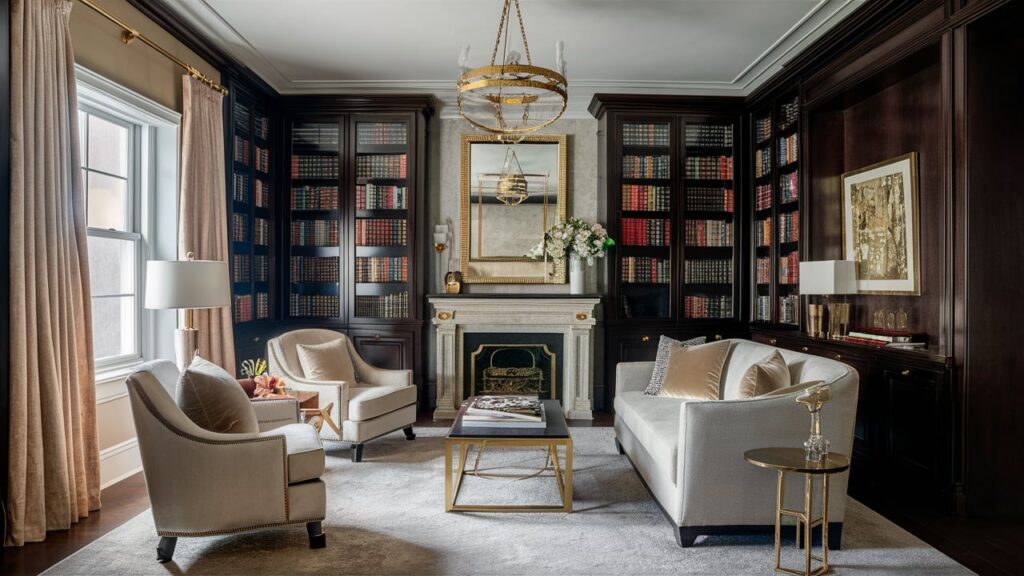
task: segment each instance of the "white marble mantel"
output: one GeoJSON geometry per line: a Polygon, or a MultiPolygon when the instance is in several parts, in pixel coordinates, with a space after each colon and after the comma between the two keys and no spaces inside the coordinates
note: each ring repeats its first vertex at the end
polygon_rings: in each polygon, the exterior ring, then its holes
{"type": "Polygon", "coordinates": [[[593,347],[596,309],[601,300],[599,296],[466,294],[428,296],[433,309],[431,321],[436,328],[437,404],[434,420],[454,419],[463,400],[463,335],[467,332],[554,333],[563,335],[562,405],[566,417],[572,419],[593,419],[593,347]]]}

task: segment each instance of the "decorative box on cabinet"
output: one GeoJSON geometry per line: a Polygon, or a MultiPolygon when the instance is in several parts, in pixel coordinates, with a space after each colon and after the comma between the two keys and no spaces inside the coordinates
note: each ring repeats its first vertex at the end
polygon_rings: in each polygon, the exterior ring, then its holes
{"type": "Polygon", "coordinates": [[[753,329],[752,339],[766,344],[831,358],[846,363],[858,371],[860,377],[859,396],[854,434],[853,464],[851,470],[850,494],[862,500],[883,499],[918,500],[935,503],[951,514],[962,508],[963,485],[958,396],[952,388],[952,359],[930,351],[902,351],[876,348],[842,341],[812,338],[800,333],[753,329]]]}

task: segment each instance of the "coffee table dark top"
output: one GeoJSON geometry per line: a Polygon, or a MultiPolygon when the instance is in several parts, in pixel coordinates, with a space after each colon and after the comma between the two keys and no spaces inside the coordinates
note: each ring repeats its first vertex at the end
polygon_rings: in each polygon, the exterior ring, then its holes
{"type": "Polygon", "coordinates": [[[479,427],[462,427],[462,417],[472,397],[464,402],[448,434],[449,438],[566,438],[570,437],[568,426],[563,414],[561,404],[555,399],[542,400],[546,419],[546,428],[501,428],[479,427]]]}

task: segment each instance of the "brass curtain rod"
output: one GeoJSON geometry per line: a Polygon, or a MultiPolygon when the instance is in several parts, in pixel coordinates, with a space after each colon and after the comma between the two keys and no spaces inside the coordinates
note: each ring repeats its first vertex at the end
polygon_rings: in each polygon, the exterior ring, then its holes
{"type": "Polygon", "coordinates": [[[195,78],[224,95],[229,94],[229,90],[204,74],[198,69],[180,59],[133,28],[95,4],[90,0],[78,0],[84,5],[103,16],[124,30],[120,39],[126,45],[137,39],[186,70],[191,77],[195,78]]]}

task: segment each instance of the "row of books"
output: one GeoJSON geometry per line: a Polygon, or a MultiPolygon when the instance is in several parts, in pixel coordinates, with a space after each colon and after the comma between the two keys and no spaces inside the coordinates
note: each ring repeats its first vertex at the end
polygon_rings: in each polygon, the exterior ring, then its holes
{"type": "Polygon", "coordinates": [[[761,247],[764,246],[770,246],[772,241],[772,220],[771,217],[755,221],[754,232],[754,236],[755,246],[761,247]]]}
{"type": "Polygon", "coordinates": [[[732,221],[716,220],[686,220],[685,225],[685,245],[701,247],[728,247],[733,245],[733,225],[732,221]]]}
{"type": "Polygon", "coordinates": [[[360,145],[403,145],[407,144],[407,125],[404,123],[376,123],[362,122],[357,124],[357,143],[360,145]]]}
{"type": "Polygon", "coordinates": [[[269,264],[269,257],[266,255],[254,255],[254,280],[257,282],[269,282],[269,273],[270,269],[269,264]]]}
{"type": "Polygon", "coordinates": [[[881,347],[904,349],[927,348],[927,338],[907,331],[883,329],[868,327],[854,327],[849,333],[846,340],[857,343],[881,347]]]}
{"type": "Polygon", "coordinates": [[[666,186],[659,186],[624,184],[622,188],[622,210],[654,211],[671,211],[671,188],[666,186]]]}
{"type": "Polygon", "coordinates": [[[265,292],[258,292],[254,295],[235,295],[233,309],[234,322],[239,323],[252,321],[255,314],[255,319],[265,319],[269,317],[269,295],[265,292]]]}
{"type": "Polygon", "coordinates": [[[797,201],[799,197],[798,176],[798,171],[795,170],[782,176],[779,183],[779,201],[783,204],[797,201]]]}
{"type": "Polygon", "coordinates": [[[337,220],[296,220],[291,223],[290,240],[292,246],[335,246],[339,244],[337,220]]]}
{"type": "Polygon", "coordinates": [[[754,307],[754,320],[761,321],[771,321],[771,297],[766,295],[759,295],[755,298],[754,307]]]}
{"type": "Polygon", "coordinates": [[[254,168],[258,171],[267,174],[270,172],[270,162],[269,149],[255,145],[254,162],[254,168]]]}
{"type": "Polygon", "coordinates": [[[305,185],[301,186],[293,186],[291,197],[291,210],[337,210],[339,206],[339,190],[337,186],[325,185],[305,185]]]}
{"type": "Polygon", "coordinates": [[[336,156],[309,156],[293,154],[291,164],[292,179],[334,179],[339,177],[339,158],[336,156]]]}
{"type": "Polygon", "coordinates": [[[687,179],[712,179],[731,180],[733,172],[733,161],[732,156],[688,156],[686,159],[686,168],[685,173],[687,179]]]}
{"type": "Polygon", "coordinates": [[[327,283],[339,283],[340,269],[339,258],[335,256],[292,256],[290,260],[290,278],[292,282],[327,283]]]}
{"type": "Polygon", "coordinates": [[[779,215],[779,242],[794,242],[799,240],[800,232],[800,216],[798,211],[787,213],[779,215]]]}
{"type": "Polygon", "coordinates": [[[268,220],[264,218],[254,218],[253,223],[253,243],[262,246],[270,246],[270,224],[268,220]]]}
{"type": "Polygon", "coordinates": [[[780,166],[784,166],[792,163],[798,161],[798,134],[794,134],[778,140],[778,161],[780,166]]]}
{"type": "Polygon", "coordinates": [[[233,172],[232,196],[233,200],[242,203],[249,204],[249,175],[245,173],[233,172]]]}
{"type": "Polygon", "coordinates": [[[733,127],[729,125],[687,124],[685,134],[685,143],[687,147],[731,147],[733,143],[733,127]]]}
{"type": "Polygon", "coordinates": [[[623,244],[629,246],[668,246],[671,242],[671,220],[664,219],[623,218],[621,222],[623,244]]]}
{"type": "Polygon", "coordinates": [[[233,113],[232,115],[234,124],[237,129],[243,132],[248,133],[250,129],[251,113],[250,108],[243,104],[236,102],[234,105],[233,113]]]}
{"type": "Polygon", "coordinates": [[[233,155],[234,161],[247,166],[249,165],[250,143],[248,139],[238,135],[234,135],[234,148],[233,155]]]}
{"type": "Polygon", "coordinates": [[[687,284],[730,284],[733,280],[733,260],[713,259],[715,260],[686,260],[684,268],[684,282],[687,284]]]}
{"type": "Polygon", "coordinates": [[[800,304],[798,295],[779,296],[779,317],[778,322],[786,324],[799,324],[799,316],[800,304]]]}
{"type": "Polygon", "coordinates": [[[337,124],[295,124],[292,130],[292,139],[293,149],[306,149],[327,150],[334,151],[338,150],[339,138],[339,129],[337,124]]]}
{"type": "Polygon", "coordinates": [[[356,208],[362,210],[389,209],[407,209],[407,187],[403,186],[366,184],[356,186],[356,208]]]}
{"type": "Polygon", "coordinates": [[[244,254],[235,254],[232,258],[232,277],[234,282],[249,282],[251,279],[251,261],[248,255],[244,254]]]}
{"type": "Polygon", "coordinates": [[[692,211],[709,211],[734,212],[734,190],[727,188],[692,187],[687,189],[686,194],[686,209],[692,211]]]}
{"type": "Polygon", "coordinates": [[[407,177],[407,154],[369,154],[356,156],[356,170],[357,178],[368,178],[399,179],[407,177]]]}
{"type": "Polygon", "coordinates": [[[270,186],[269,182],[256,177],[254,190],[255,196],[255,203],[257,207],[269,208],[270,204],[269,205],[270,186]]]}
{"type": "Polygon", "coordinates": [[[231,240],[237,242],[248,242],[248,220],[244,214],[234,213],[232,216],[232,223],[231,240]]]}
{"type": "Polygon", "coordinates": [[[253,125],[253,131],[255,136],[263,140],[269,140],[270,119],[267,116],[257,115],[253,125]]]}
{"type": "Polygon", "coordinates": [[[406,282],[408,278],[408,257],[402,256],[398,257],[387,256],[383,257],[357,257],[355,263],[355,281],[362,283],[406,282]]]}
{"type": "Polygon", "coordinates": [[[337,295],[325,294],[301,294],[291,293],[289,300],[289,315],[293,317],[334,317],[339,316],[340,310],[340,300],[337,295]]]}
{"type": "Polygon", "coordinates": [[[771,147],[759,147],[755,149],[754,168],[754,174],[755,178],[760,178],[770,173],[771,169],[771,147]]]}
{"type": "Polygon", "coordinates": [[[651,146],[669,146],[671,137],[671,125],[666,123],[652,123],[648,124],[622,124],[622,136],[623,144],[627,146],[638,146],[642,145],[651,146]]]}
{"type": "Polygon", "coordinates": [[[769,284],[771,276],[771,262],[769,257],[758,257],[756,260],[756,284],[769,284]]]}
{"type": "Polygon", "coordinates": [[[768,184],[763,184],[755,186],[755,209],[760,210],[769,209],[772,205],[772,187],[770,183],[768,184]]]}
{"type": "Polygon", "coordinates": [[[731,296],[725,295],[714,296],[695,295],[684,297],[684,316],[691,319],[698,318],[732,318],[733,314],[731,296]]]}
{"type": "Polygon", "coordinates": [[[770,115],[765,117],[755,119],[754,131],[755,137],[755,142],[758,143],[766,142],[771,136],[772,121],[770,115]]]}
{"type": "Polygon", "coordinates": [[[409,316],[409,292],[400,292],[395,294],[381,295],[356,295],[355,300],[355,316],[373,318],[404,318],[409,316]]]}
{"type": "Polygon", "coordinates": [[[624,155],[622,161],[622,176],[625,178],[670,178],[670,159],[668,155],[648,155],[644,156],[634,155],[624,155]]]}
{"type": "Polygon", "coordinates": [[[799,106],[798,99],[794,97],[794,99],[782,105],[780,109],[780,123],[783,129],[787,128],[796,123],[799,119],[799,106]]]}
{"type": "Polygon", "coordinates": [[[671,279],[671,263],[669,259],[648,257],[623,257],[621,263],[622,281],[626,283],[651,283],[668,284],[671,279]]]}
{"type": "Polygon", "coordinates": [[[407,242],[407,222],[403,219],[356,219],[355,241],[357,246],[405,246],[407,242]]]}
{"type": "Polygon", "coordinates": [[[799,255],[798,251],[793,251],[787,255],[779,258],[779,283],[785,285],[795,285],[799,283],[799,255]]]}

